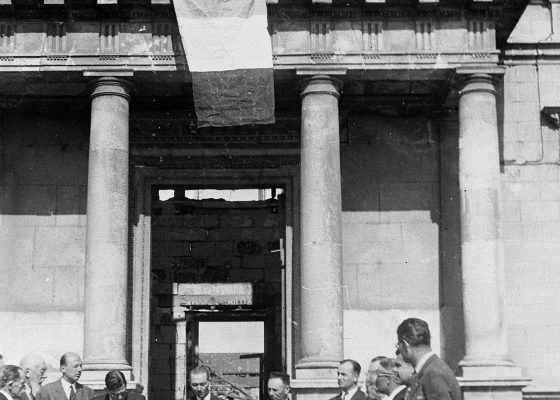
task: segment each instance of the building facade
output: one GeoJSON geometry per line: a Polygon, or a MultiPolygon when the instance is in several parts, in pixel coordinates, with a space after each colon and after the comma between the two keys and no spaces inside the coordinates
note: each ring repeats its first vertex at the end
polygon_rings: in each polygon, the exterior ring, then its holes
{"type": "Polygon", "coordinates": [[[168,0],[28,0],[2,0],[0,7],[0,136],[1,140],[0,351],[11,364],[32,350],[46,356],[53,368],[49,377],[55,379],[60,354],[73,350],[84,357],[83,383],[102,389],[106,370],[119,368],[152,399],[181,399],[185,396],[186,372],[204,341],[204,323],[220,320],[262,323],[265,369],[286,369],[292,376],[297,398],[326,398],[336,391],[336,360],[353,357],[366,366],[374,355],[393,353],[397,326],[405,317],[416,316],[429,321],[435,349],[461,377],[465,397],[551,398],[559,396],[560,324],[554,318],[560,308],[560,245],[560,159],[559,5],[552,1],[376,1],[266,1],[274,62],[276,121],[274,125],[197,129],[190,79],[172,7],[168,0]],[[267,189],[282,194],[255,201],[229,201],[184,197],[187,190],[267,189]],[[253,293],[243,307],[204,307],[220,296],[217,286],[238,285],[237,297],[253,293]],[[193,300],[196,292],[215,299],[204,304],[193,300]],[[174,191],[170,200],[159,196],[165,191],[174,191]]]}

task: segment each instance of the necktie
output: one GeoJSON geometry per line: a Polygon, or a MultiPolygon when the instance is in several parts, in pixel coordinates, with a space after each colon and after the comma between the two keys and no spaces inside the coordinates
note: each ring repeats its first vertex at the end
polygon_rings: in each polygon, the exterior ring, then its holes
{"type": "Polygon", "coordinates": [[[76,393],[75,393],[73,385],[71,385],[70,396],[69,395],[69,400],[76,400],[76,393]]]}

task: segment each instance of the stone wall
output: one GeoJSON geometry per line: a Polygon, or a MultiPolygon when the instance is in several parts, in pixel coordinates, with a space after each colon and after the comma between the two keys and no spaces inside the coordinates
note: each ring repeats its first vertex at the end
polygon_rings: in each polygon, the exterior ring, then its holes
{"type": "Polygon", "coordinates": [[[284,237],[283,207],[275,199],[264,202],[227,202],[222,200],[178,201],[170,200],[154,204],[152,220],[152,272],[153,280],[149,394],[157,393],[157,399],[183,399],[186,381],[185,361],[187,346],[186,341],[185,308],[180,306],[180,301],[176,295],[177,283],[252,282],[255,305],[269,308],[274,312],[276,333],[274,353],[280,358],[281,350],[281,265],[279,253],[270,253],[278,247],[280,238],[284,237]]]}
{"type": "Polygon", "coordinates": [[[341,145],[343,228],[343,248],[345,328],[345,356],[357,359],[365,367],[375,355],[393,355],[397,324],[407,316],[419,316],[428,320],[434,332],[434,346],[439,351],[439,307],[440,301],[439,290],[439,143],[437,125],[424,117],[394,118],[365,115],[350,115],[348,142],[341,145]]]}
{"type": "MultiPolygon", "coordinates": [[[[1,140],[0,223],[0,325],[0,351],[6,362],[15,363],[27,352],[34,351],[43,354],[54,368],[58,369],[58,359],[65,350],[81,353],[83,337],[83,289],[84,279],[88,133],[89,129],[87,117],[75,114],[70,118],[29,113],[25,114],[5,114],[0,123],[1,140]]],[[[57,375],[53,369],[50,380],[57,375]]]]}
{"type": "MultiPolygon", "coordinates": [[[[557,383],[560,378],[560,347],[555,339],[560,333],[560,323],[557,317],[560,310],[560,245],[560,143],[557,129],[539,114],[544,106],[558,106],[559,81],[560,67],[553,65],[510,65],[504,78],[504,119],[503,142],[502,209],[505,250],[507,295],[506,314],[509,330],[509,341],[511,354],[514,360],[533,381],[532,386],[553,385],[555,389],[560,390],[557,383]]],[[[531,12],[541,12],[540,8],[531,12]]]]}

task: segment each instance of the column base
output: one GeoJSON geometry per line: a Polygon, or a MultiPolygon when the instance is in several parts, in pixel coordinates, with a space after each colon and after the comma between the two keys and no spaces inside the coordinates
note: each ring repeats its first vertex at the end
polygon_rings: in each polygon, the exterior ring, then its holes
{"type": "Polygon", "coordinates": [[[463,400],[522,400],[523,396],[522,389],[530,383],[530,379],[522,376],[521,369],[516,367],[512,360],[506,358],[484,359],[477,359],[470,357],[465,357],[459,364],[462,371],[462,377],[458,378],[463,394],[463,400]]]}
{"type": "Polygon", "coordinates": [[[292,393],[296,395],[296,400],[324,400],[336,396],[340,391],[337,381],[337,369],[339,365],[339,361],[302,359],[296,366],[296,378],[291,380],[290,384],[292,393]]]}

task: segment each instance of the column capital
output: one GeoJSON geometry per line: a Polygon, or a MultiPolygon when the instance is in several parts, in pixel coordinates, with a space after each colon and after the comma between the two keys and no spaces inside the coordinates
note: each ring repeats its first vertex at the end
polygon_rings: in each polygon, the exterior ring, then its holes
{"type": "Polygon", "coordinates": [[[328,75],[315,75],[301,80],[301,92],[300,97],[304,97],[310,94],[329,94],[333,96],[338,99],[340,96],[340,90],[342,87],[342,82],[341,80],[328,75]]]}
{"type": "Polygon", "coordinates": [[[106,95],[113,96],[117,96],[125,98],[127,101],[130,100],[130,95],[132,88],[132,83],[125,79],[118,77],[104,77],[95,78],[90,84],[90,98],[93,99],[97,97],[106,95]]]}
{"type": "Polygon", "coordinates": [[[490,93],[496,95],[496,88],[495,88],[497,80],[495,77],[489,74],[481,73],[472,73],[474,74],[460,75],[458,80],[459,96],[462,96],[469,93],[480,93],[485,92],[490,93]]]}

